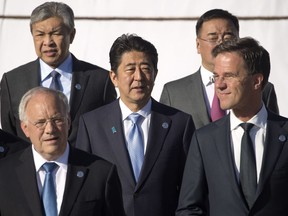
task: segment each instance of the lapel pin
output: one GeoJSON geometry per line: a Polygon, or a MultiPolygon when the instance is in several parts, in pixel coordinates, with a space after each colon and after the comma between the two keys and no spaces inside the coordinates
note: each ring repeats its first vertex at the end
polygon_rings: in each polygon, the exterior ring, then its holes
{"type": "Polygon", "coordinates": [[[0,153],[3,153],[5,150],[5,148],[1,146],[0,147],[0,153]]]}
{"type": "Polygon", "coordinates": [[[285,135],[281,135],[278,137],[279,141],[283,142],[286,141],[286,136],[285,135]]]}
{"type": "Polygon", "coordinates": [[[79,90],[81,89],[81,85],[80,84],[76,84],[75,87],[78,91],[79,90]]]}
{"type": "Polygon", "coordinates": [[[111,129],[113,134],[117,132],[115,127],[113,126],[111,129]]]}
{"type": "Polygon", "coordinates": [[[170,126],[169,125],[167,122],[164,122],[162,125],[163,128],[166,129],[170,126]]]}
{"type": "Polygon", "coordinates": [[[78,171],[77,173],[77,177],[82,178],[84,176],[84,172],[82,171],[78,171]]]}

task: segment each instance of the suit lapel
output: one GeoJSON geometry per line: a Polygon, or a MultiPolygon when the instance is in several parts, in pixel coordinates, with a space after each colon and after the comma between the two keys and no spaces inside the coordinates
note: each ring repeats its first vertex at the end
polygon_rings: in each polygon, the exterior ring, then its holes
{"type": "Polygon", "coordinates": [[[272,171],[273,171],[276,164],[282,151],[284,144],[288,144],[287,138],[288,136],[287,127],[288,127],[286,122],[284,121],[274,121],[269,118],[269,114],[268,113],[267,129],[266,138],[264,146],[264,150],[260,175],[259,182],[256,194],[256,198],[260,195],[267,180],[271,175],[272,171]],[[286,129],[282,126],[286,125],[286,129]]]}
{"type": "Polygon", "coordinates": [[[187,91],[189,92],[193,92],[193,94],[189,94],[193,103],[193,104],[190,105],[192,106],[191,110],[194,111],[192,117],[193,115],[193,121],[195,117],[197,122],[201,122],[203,124],[200,126],[203,126],[209,123],[210,123],[210,118],[207,109],[206,104],[204,98],[205,98],[205,94],[203,91],[203,86],[200,72],[200,68],[195,74],[192,74],[191,79],[187,86],[187,91]]]}
{"type": "Polygon", "coordinates": [[[84,95],[85,89],[86,89],[89,78],[89,77],[90,76],[85,73],[81,73],[82,70],[81,65],[77,59],[72,55],[73,66],[72,81],[71,86],[71,90],[70,101],[69,101],[71,109],[70,113],[72,121],[74,119],[77,112],[81,104],[82,99],[84,95]]]}
{"type": "Polygon", "coordinates": [[[110,109],[106,112],[110,114],[108,115],[107,116],[107,122],[105,125],[107,126],[106,131],[106,135],[111,141],[109,142],[110,148],[112,151],[119,166],[117,169],[121,169],[124,173],[131,185],[135,186],[135,182],[133,170],[130,160],[129,154],[126,145],[126,143],[124,135],[124,131],[122,121],[122,115],[119,104],[119,100],[115,100],[117,101],[112,102],[111,106],[109,107],[110,109]]]}
{"type": "Polygon", "coordinates": [[[75,153],[73,148],[70,148],[70,149],[67,174],[66,182],[61,209],[59,216],[60,215],[69,215],[80,191],[88,174],[88,169],[82,166],[75,165],[75,161],[77,161],[77,153],[75,153]]]}
{"type": "MultiPolygon", "coordinates": [[[[241,201],[243,201],[243,198],[241,190],[235,174],[234,159],[232,155],[231,142],[231,137],[230,118],[230,114],[224,117],[219,121],[215,122],[216,128],[212,130],[211,130],[215,145],[220,159],[222,163],[223,168],[227,174],[227,179],[229,179],[233,189],[241,201]],[[219,136],[219,134],[225,134],[225,136],[219,136]]],[[[245,206],[245,202],[241,202],[244,204],[245,206]]]]}
{"type": "Polygon", "coordinates": [[[146,151],[144,160],[139,178],[139,181],[135,189],[135,191],[141,186],[148,177],[149,174],[151,170],[156,162],[158,158],[165,140],[172,123],[170,118],[166,117],[166,116],[161,114],[158,110],[157,105],[154,100],[152,100],[151,115],[151,120],[148,139],[147,144],[147,149],[146,151]]]}
{"type": "Polygon", "coordinates": [[[31,146],[23,151],[23,153],[20,158],[20,165],[14,169],[16,169],[16,172],[23,191],[23,196],[25,196],[27,202],[29,207],[35,216],[43,214],[42,209],[42,202],[41,202],[39,193],[37,185],[36,172],[34,163],[33,158],[31,146]]]}

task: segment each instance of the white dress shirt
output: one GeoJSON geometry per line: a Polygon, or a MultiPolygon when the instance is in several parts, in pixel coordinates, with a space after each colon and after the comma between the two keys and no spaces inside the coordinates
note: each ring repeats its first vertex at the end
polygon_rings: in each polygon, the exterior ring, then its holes
{"type": "Polygon", "coordinates": [[[59,214],[61,207],[65,188],[67,172],[67,168],[69,151],[69,146],[68,143],[65,151],[63,155],[59,157],[56,161],[48,161],[41,156],[34,148],[32,144],[32,150],[36,171],[38,189],[41,197],[44,182],[46,173],[42,167],[43,164],[47,162],[54,162],[59,166],[53,172],[53,178],[55,183],[55,187],[57,200],[57,208],[58,214],[59,214]]]}
{"type": "Polygon", "coordinates": [[[54,70],[61,74],[60,81],[63,88],[63,92],[66,96],[68,99],[69,102],[70,98],[71,91],[72,75],[72,67],[73,63],[72,60],[72,56],[70,53],[68,56],[62,64],[58,67],[54,69],[52,68],[48,65],[42,60],[40,59],[41,82],[41,85],[44,87],[50,88],[49,87],[52,81],[52,76],[51,78],[50,73],[54,70]]]}
{"type": "MultiPolygon", "coordinates": [[[[144,141],[143,140],[144,146],[144,156],[147,148],[148,135],[150,126],[151,114],[151,105],[152,103],[151,98],[146,105],[140,110],[136,113],[139,113],[143,118],[139,122],[138,124],[141,128],[141,130],[144,141]]],[[[122,113],[122,118],[124,133],[125,134],[126,146],[128,145],[127,138],[129,133],[129,129],[131,128],[132,121],[128,119],[127,119],[130,114],[133,113],[122,101],[123,100],[119,99],[120,108],[122,113]]]]}
{"type": "MultiPolygon", "coordinates": [[[[257,173],[257,181],[259,181],[259,177],[261,169],[263,156],[264,146],[266,135],[267,119],[267,115],[268,117],[267,111],[264,105],[263,104],[261,109],[255,116],[250,119],[247,123],[253,123],[254,127],[250,130],[250,136],[252,140],[255,153],[257,173]]],[[[239,182],[240,165],[241,143],[242,137],[244,133],[244,129],[238,124],[244,123],[242,121],[237,118],[234,114],[232,110],[231,110],[230,114],[231,136],[231,145],[232,153],[234,157],[235,161],[235,167],[236,175],[239,182]]]]}

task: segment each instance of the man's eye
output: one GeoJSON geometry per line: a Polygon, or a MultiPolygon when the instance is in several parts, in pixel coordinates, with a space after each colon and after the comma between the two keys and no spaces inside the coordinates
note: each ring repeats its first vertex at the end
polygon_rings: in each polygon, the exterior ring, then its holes
{"type": "Polygon", "coordinates": [[[41,126],[45,124],[47,122],[45,121],[37,121],[39,122],[35,122],[35,126],[41,126]]]}

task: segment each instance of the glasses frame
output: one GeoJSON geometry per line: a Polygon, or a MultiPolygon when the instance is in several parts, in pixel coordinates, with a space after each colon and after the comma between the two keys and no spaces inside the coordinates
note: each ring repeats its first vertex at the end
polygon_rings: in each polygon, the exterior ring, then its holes
{"type": "Polygon", "coordinates": [[[43,121],[41,120],[34,122],[33,122],[29,120],[27,121],[30,123],[34,126],[40,130],[44,130],[46,127],[48,123],[48,122],[52,122],[50,123],[54,125],[53,126],[59,127],[63,125],[64,124],[66,119],[68,118],[62,116],[58,117],[55,117],[47,119],[45,119],[45,123],[43,118],[43,121]]]}

